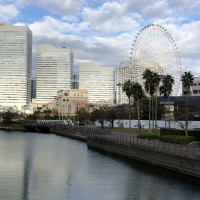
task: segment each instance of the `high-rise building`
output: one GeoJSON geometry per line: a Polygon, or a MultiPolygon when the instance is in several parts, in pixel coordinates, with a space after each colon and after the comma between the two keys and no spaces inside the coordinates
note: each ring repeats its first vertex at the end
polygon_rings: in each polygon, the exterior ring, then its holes
{"type": "Polygon", "coordinates": [[[73,75],[72,78],[72,89],[79,89],[79,75],[73,75]]]}
{"type": "Polygon", "coordinates": [[[24,26],[14,26],[6,22],[1,21],[0,24],[0,110],[6,110],[11,109],[23,111],[29,109],[31,97],[31,84],[30,80],[31,76],[32,54],[32,32],[28,27],[24,26]]]}
{"type": "Polygon", "coordinates": [[[115,72],[115,68],[113,67],[100,66],[94,63],[90,62],[79,62],[79,89],[87,89],[88,91],[88,99],[89,103],[98,103],[96,102],[103,103],[113,103],[114,99],[114,92],[115,72]]]}
{"type": "Polygon", "coordinates": [[[40,44],[38,45],[37,54],[37,80],[36,101],[38,103],[47,103],[53,101],[53,100],[56,96],[58,91],[62,89],[71,89],[72,78],[73,62],[73,53],[71,49],[65,48],[57,48],[49,44],[40,44]]]}
{"type": "Polygon", "coordinates": [[[122,88],[124,83],[128,80],[129,80],[133,81],[134,79],[132,71],[133,71],[133,67],[130,65],[130,61],[126,60],[128,61],[123,61],[121,62],[119,67],[117,68],[116,81],[117,79],[116,84],[117,82],[116,89],[116,103],[119,104],[128,103],[128,99],[125,92],[123,92],[122,88]]]}
{"type": "Polygon", "coordinates": [[[33,77],[31,79],[31,100],[36,98],[36,79],[37,78],[33,77]]]}

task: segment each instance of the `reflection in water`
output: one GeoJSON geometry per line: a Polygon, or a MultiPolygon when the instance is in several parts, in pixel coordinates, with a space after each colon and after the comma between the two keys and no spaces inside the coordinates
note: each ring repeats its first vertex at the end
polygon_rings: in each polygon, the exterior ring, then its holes
{"type": "Polygon", "coordinates": [[[194,179],[188,179],[188,177],[137,162],[108,155],[88,149],[86,144],[75,140],[60,137],[53,135],[46,135],[30,133],[10,132],[0,131],[0,199],[5,200],[98,200],[175,200],[200,200],[200,186],[195,184],[194,179]]]}
{"type": "Polygon", "coordinates": [[[34,139],[33,135],[26,135],[24,139],[25,140],[24,149],[24,169],[23,173],[22,190],[22,195],[21,199],[24,200],[30,200],[31,189],[31,185],[33,178],[33,155],[34,147],[33,149],[34,143],[34,139]]]}

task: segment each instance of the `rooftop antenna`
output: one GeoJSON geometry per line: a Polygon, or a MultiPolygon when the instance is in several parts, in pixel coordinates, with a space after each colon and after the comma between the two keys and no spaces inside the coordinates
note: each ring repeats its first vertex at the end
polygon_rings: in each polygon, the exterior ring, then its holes
{"type": "Polygon", "coordinates": [[[66,48],[66,42],[63,42],[62,47],[63,49],[66,48]]]}

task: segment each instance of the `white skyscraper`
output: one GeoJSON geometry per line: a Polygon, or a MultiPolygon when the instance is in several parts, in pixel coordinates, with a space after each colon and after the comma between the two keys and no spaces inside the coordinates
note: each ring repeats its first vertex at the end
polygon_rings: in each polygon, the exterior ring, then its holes
{"type": "Polygon", "coordinates": [[[39,103],[45,103],[53,101],[57,94],[57,91],[63,89],[71,89],[72,74],[73,64],[73,54],[71,49],[63,48],[59,49],[49,44],[40,44],[38,45],[37,54],[37,81],[36,98],[36,102],[39,103]]]}
{"type": "Polygon", "coordinates": [[[32,32],[28,27],[24,26],[13,26],[6,22],[1,21],[0,24],[0,111],[7,109],[12,109],[24,111],[29,107],[31,95],[31,84],[30,80],[31,76],[32,50],[32,32]]]}
{"type": "Polygon", "coordinates": [[[88,91],[88,101],[91,103],[103,102],[108,103],[113,103],[114,99],[114,88],[115,72],[115,68],[113,67],[100,66],[94,63],[90,62],[79,62],[79,89],[87,89],[88,91]]]}
{"type": "Polygon", "coordinates": [[[133,73],[133,68],[131,64],[130,65],[130,61],[126,60],[128,61],[123,61],[121,62],[119,67],[117,69],[116,80],[117,78],[116,95],[116,103],[119,104],[128,103],[128,99],[125,92],[124,93],[122,89],[124,82],[125,82],[130,79],[132,81],[134,80],[133,73]]]}

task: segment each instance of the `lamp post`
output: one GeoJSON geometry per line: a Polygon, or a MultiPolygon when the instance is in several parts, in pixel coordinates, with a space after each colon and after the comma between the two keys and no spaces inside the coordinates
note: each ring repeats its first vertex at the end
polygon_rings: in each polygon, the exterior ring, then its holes
{"type": "Polygon", "coordinates": [[[122,85],[120,82],[116,85],[119,87],[118,96],[118,126],[120,130],[120,109],[121,101],[120,88],[122,85]]]}

